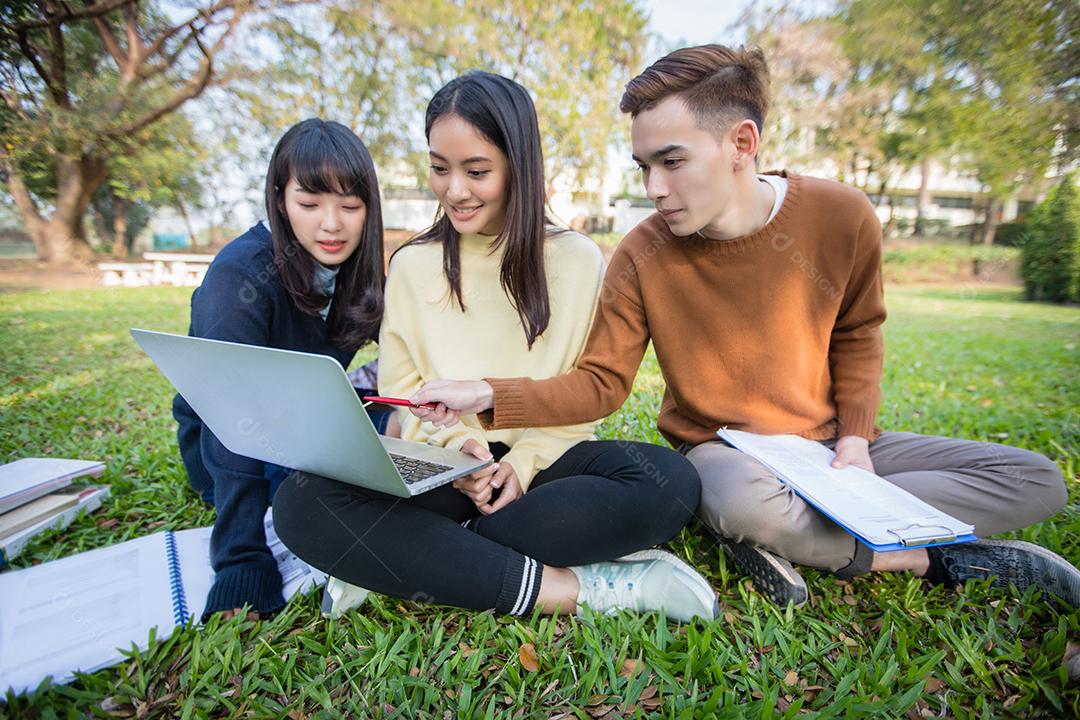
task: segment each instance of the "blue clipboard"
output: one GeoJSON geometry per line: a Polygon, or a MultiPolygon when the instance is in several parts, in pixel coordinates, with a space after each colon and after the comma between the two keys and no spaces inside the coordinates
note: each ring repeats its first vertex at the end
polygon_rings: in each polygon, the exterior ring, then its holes
{"type": "Polygon", "coordinates": [[[872,543],[811,499],[799,492],[797,488],[787,483],[783,478],[778,478],[805,501],[851,535],[862,544],[877,552],[886,552],[963,543],[978,540],[977,536],[971,533],[958,535],[953,534],[946,528],[939,526],[926,526],[915,524],[902,528],[888,530],[897,537],[897,542],[882,544],[872,543]]]}
{"type": "MultiPolygon", "coordinates": [[[[909,524],[902,527],[890,528],[886,531],[897,538],[895,542],[887,543],[874,543],[862,535],[850,525],[836,516],[785,478],[782,473],[773,469],[778,479],[790,488],[801,498],[859,541],[864,545],[877,552],[886,552],[955,544],[974,541],[978,539],[973,533],[955,534],[951,528],[937,525],[909,524]]],[[[723,434],[728,430],[726,426],[716,433],[721,441],[751,457],[755,456],[739,447],[723,434]]],[[[768,468],[769,463],[759,460],[768,468]]]]}

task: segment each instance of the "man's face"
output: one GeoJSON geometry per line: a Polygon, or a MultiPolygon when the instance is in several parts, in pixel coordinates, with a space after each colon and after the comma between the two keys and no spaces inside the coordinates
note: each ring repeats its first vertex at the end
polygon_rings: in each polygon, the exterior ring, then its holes
{"type": "Polygon", "coordinates": [[[698,127],[694,117],[676,95],[659,103],[655,108],[641,112],[633,119],[631,133],[634,159],[641,170],[646,193],[676,236],[689,236],[718,221],[729,211],[735,178],[734,162],[735,146],[719,133],[698,127]]]}

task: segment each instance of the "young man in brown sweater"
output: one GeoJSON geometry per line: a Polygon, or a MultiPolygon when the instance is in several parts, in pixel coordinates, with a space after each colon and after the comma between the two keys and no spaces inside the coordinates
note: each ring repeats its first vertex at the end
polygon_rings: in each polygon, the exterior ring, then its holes
{"type": "Polygon", "coordinates": [[[1054,553],[1027,542],[988,541],[876,554],[800,498],[764,466],[717,440],[721,426],[765,434],[793,433],[821,442],[836,451],[835,466],[855,465],[870,470],[973,526],[980,537],[1014,530],[1045,519],[1062,508],[1068,496],[1059,467],[1039,454],[1003,445],[881,431],[874,425],[881,400],[883,298],[880,225],[864,193],[842,184],[786,172],[758,175],[755,163],[768,100],[768,73],[762,51],[710,45],[681,49],[660,60],[628,84],[619,108],[632,116],[632,146],[648,195],[658,210],[626,235],[612,258],[588,344],[574,371],[545,381],[527,378],[431,382],[412,400],[443,403],[447,409],[413,411],[436,424],[453,424],[462,413],[481,413],[481,420],[495,428],[579,423],[607,416],[624,403],[650,339],[667,385],[658,420],[659,431],[697,466],[703,485],[700,515],[731,555],[775,601],[801,604],[807,597],[805,583],[789,562],[820,568],[845,578],[872,571],[910,571],[931,581],[958,584],[971,577],[988,577],[1000,584],[1033,585],[1080,607],[1080,571],[1054,553]]]}

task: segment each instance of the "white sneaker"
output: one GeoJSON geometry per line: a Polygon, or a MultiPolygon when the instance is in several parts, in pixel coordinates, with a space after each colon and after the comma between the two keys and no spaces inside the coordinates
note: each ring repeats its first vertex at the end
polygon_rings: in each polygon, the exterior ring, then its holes
{"type": "Polygon", "coordinates": [[[712,620],[719,616],[719,605],[713,588],[701,574],[672,554],[658,549],[647,549],[611,561],[570,568],[578,578],[580,587],[578,607],[587,606],[597,612],[609,613],[622,609],[637,611],[654,611],[663,610],[668,618],[688,623],[694,618],[712,620]]]}
{"type": "Polygon", "coordinates": [[[321,613],[324,618],[337,619],[346,611],[362,606],[370,591],[361,587],[350,584],[342,580],[332,577],[328,577],[324,587],[321,605],[321,613]]]}

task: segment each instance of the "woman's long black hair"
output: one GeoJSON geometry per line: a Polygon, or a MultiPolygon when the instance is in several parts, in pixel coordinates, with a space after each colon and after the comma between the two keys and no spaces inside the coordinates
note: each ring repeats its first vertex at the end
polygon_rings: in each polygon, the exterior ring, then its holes
{"type": "MultiPolygon", "coordinates": [[[[536,111],[528,92],[519,84],[500,75],[479,71],[471,71],[451,81],[438,91],[427,106],[424,131],[428,138],[435,122],[442,117],[456,115],[475,127],[483,136],[503,151],[509,160],[509,180],[505,225],[491,246],[495,250],[505,245],[500,274],[501,284],[519,314],[529,348],[546,329],[550,319],[550,307],[544,261],[545,224],[552,224],[545,212],[544,164],[536,111]]],[[[459,235],[440,205],[432,226],[406,245],[440,242],[443,247],[443,269],[456,302],[464,310],[461,284],[459,235]]]]}
{"type": "Polygon", "coordinates": [[[271,231],[275,266],[283,286],[299,310],[316,316],[329,300],[314,288],[315,260],[299,243],[287,218],[284,201],[284,189],[293,177],[301,188],[312,193],[332,193],[358,196],[365,206],[366,216],[360,244],[338,271],[331,309],[327,318],[330,343],[345,349],[355,350],[378,337],[383,312],[384,266],[382,218],[377,178],[370,154],[356,134],[340,123],[313,118],[297,123],[284,134],[273,151],[266,181],[266,209],[271,231]]]}

